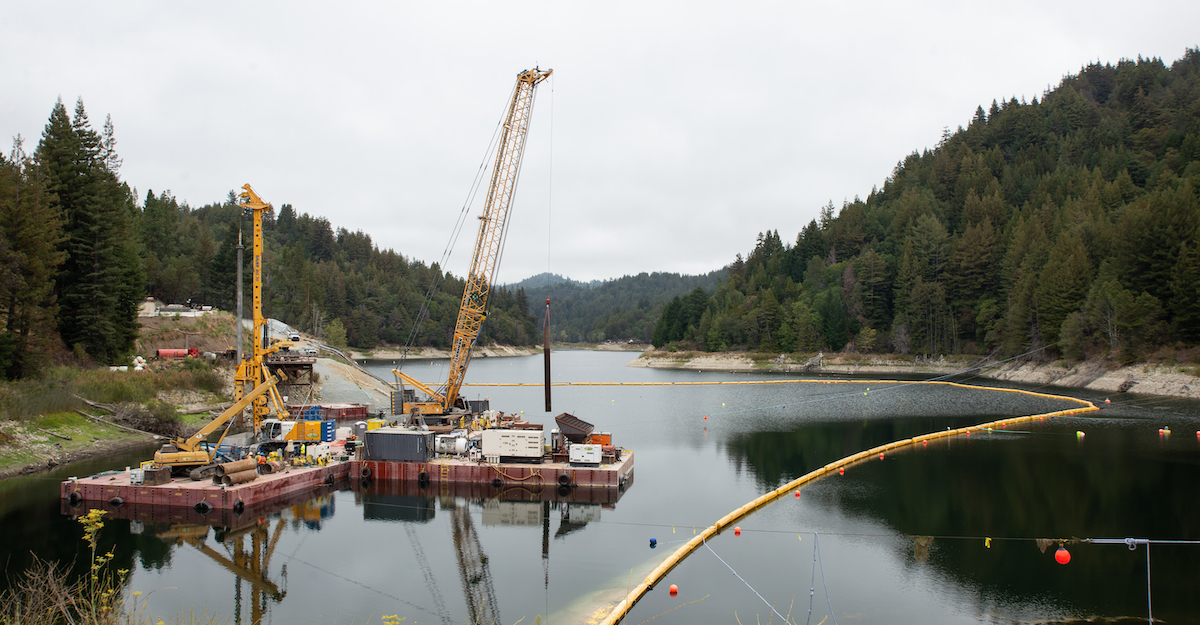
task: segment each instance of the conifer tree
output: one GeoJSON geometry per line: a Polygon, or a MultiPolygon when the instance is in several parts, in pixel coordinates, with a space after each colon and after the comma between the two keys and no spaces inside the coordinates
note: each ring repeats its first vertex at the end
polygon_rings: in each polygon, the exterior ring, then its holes
{"type": "Polygon", "coordinates": [[[17,136],[10,158],[0,155],[0,254],[4,269],[0,271],[0,318],[3,322],[3,335],[0,339],[0,377],[11,379],[33,375],[48,359],[58,340],[54,319],[57,311],[53,292],[55,273],[64,256],[55,248],[62,239],[62,227],[56,210],[45,190],[39,171],[23,151],[23,139],[17,136]]]}
{"type": "Polygon", "coordinates": [[[129,190],[109,168],[118,164],[110,126],[107,139],[103,139],[91,127],[81,98],[76,105],[73,119],[69,119],[61,100],[55,105],[38,146],[37,159],[46,179],[48,191],[55,194],[57,207],[63,215],[65,237],[59,248],[66,256],[55,283],[59,306],[58,330],[63,340],[78,353],[106,363],[117,363],[130,353],[137,335],[136,310],[144,287],[138,248],[139,239],[133,229],[133,205],[129,190]]]}

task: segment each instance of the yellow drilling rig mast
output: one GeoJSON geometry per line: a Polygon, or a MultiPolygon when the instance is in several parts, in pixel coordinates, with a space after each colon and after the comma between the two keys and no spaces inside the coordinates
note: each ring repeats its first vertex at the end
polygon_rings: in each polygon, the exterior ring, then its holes
{"type": "Polygon", "coordinates": [[[426,402],[405,401],[402,408],[407,415],[415,411],[423,415],[436,416],[449,415],[457,408],[465,410],[466,406],[459,394],[475,343],[486,315],[488,295],[494,280],[506,229],[507,218],[517,183],[533,107],[535,87],[551,75],[552,71],[535,68],[519,73],[503,123],[499,143],[473,255],[463,294],[452,344],[448,382],[439,389],[430,388],[398,370],[392,370],[397,377],[427,394],[426,402]]]}
{"type": "MultiPolygon", "coordinates": [[[[263,213],[272,210],[272,206],[257,195],[248,183],[242,187],[239,206],[252,216],[253,228],[252,269],[252,309],[253,329],[251,334],[253,346],[251,353],[239,363],[235,376],[235,401],[239,401],[249,390],[257,388],[263,381],[271,378],[266,365],[267,355],[277,350],[278,346],[271,346],[266,328],[266,321],[262,313],[263,213]]],[[[257,435],[261,428],[262,422],[269,414],[269,403],[274,405],[278,417],[285,418],[289,415],[278,392],[272,385],[268,393],[256,397],[251,406],[253,418],[253,432],[257,435]]]]}

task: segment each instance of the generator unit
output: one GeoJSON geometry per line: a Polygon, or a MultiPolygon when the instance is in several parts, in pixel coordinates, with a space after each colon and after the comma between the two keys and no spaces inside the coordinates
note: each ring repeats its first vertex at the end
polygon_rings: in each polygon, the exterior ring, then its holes
{"type": "Polygon", "coordinates": [[[603,455],[603,446],[599,444],[572,444],[569,448],[569,462],[574,466],[597,466],[601,463],[603,455]]]}
{"type": "Polygon", "coordinates": [[[483,431],[482,444],[482,454],[487,461],[493,463],[513,461],[520,462],[541,462],[545,452],[543,430],[514,430],[492,429],[483,431]]]}

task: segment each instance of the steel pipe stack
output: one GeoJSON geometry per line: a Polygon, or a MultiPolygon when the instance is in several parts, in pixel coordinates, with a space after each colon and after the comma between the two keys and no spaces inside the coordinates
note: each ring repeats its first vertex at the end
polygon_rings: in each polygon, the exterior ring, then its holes
{"type": "Polygon", "coordinates": [[[217,466],[217,477],[223,477],[237,473],[255,469],[257,463],[255,459],[247,459],[221,464],[217,466]]]}
{"type": "Polygon", "coordinates": [[[235,473],[228,473],[221,477],[222,483],[227,486],[230,486],[251,481],[257,478],[258,475],[256,470],[252,468],[250,470],[242,471],[235,473]]]}

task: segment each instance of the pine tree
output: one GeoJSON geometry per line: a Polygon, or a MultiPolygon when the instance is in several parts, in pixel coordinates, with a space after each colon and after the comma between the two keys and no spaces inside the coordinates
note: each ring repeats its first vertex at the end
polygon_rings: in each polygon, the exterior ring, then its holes
{"type": "Polygon", "coordinates": [[[61,100],[55,106],[37,149],[37,160],[45,175],[48,190],[56,194],[57,204],[63,215],[65,237],[59,249],[67,255],[57,277],[56,288],[60,310],[58,329],[63,341],[80,353],[106,363],[120,362],[131,351],[137,335],[136,310],[145,284],[138,251],[139,240],[132,225],[133,205],[129,190],[108,167],[119,163],[114,151],[115,139],[103,140],[91,127],[81,98],[76,104],[74,118],[69,120],[61,100]]]}
{"type": "Polygon", "coordinates": [[[62,238],[62,228],[57,212],[45,190],[39,171],[23,152],[23,140],[17,136],[10,159],[0,156],[0,251],[4,268],[0,272],[0,315],[3,319],[3,337],[0,341],[0,378],[19,378],[34,374],[48,359],[59,339],[54,322],[56,307],[53,290],[55,272],[64,255],[55,248],[62,238]]]}

